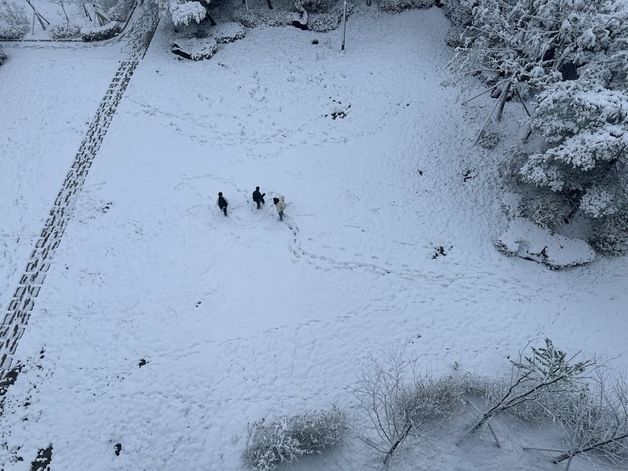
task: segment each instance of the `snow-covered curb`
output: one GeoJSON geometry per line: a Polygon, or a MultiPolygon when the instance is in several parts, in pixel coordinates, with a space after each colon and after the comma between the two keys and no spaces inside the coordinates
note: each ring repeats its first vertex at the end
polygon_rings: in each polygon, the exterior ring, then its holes
{"type": "Polygon", "coordinates": [[[551,233],[547,230],[540,227],[525,218],[518,217],[511,220],[508,228],[497,240],[495,244],[498,249],[505,254],[531,260],[548,265],[552,269],[560,269],[588,264],[595,258],[595,252],[584,240],[570,239],[561,235],[551,233]]]}

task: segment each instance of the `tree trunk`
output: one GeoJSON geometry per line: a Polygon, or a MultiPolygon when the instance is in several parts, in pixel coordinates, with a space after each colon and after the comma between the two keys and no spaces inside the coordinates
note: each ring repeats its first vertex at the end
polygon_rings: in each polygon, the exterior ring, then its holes
{"type": "Polygon", "coordinates": [[[269,9],[271,9],[272,11],[273,7],[271,1],[272,0],[267,0],[267,2],[269,9]]]}
{"type": "Polygon", "coordinates": [[[402,434],[393,445],[386,455],[383,462],[386,466],[396,449],[400,444],[408,435],[412,428],[412,424],[407,424],[402,434]]]}
{"type": "Polygon", "coordinates": [[[585,453],[592,450],[597,449],[605,445],[622,440],[628,438],[628,432],[620,436],[615,437],[605,441],[597,443],[583,449],[577,450],[571,450],[555,458],[552,462],[556,464],[579,454],[585,453]]]}
{"type": "Polygon", "coordinates": [[[497,115],[496,117],[498,122],[501,122],[503,112],[507,98],[509,92],[512,84],[512,80],[508,81],[504,87],[500,96],[499,107],[497,111],[497,115]]]}
{"type": "Polygon", "coordinates": [[[216,26],[216,22],[213,18],[210,13],[210,5],[207,0],[199,0],[199,1],[206,11],[206,16],[212,26],[216,26]]]}

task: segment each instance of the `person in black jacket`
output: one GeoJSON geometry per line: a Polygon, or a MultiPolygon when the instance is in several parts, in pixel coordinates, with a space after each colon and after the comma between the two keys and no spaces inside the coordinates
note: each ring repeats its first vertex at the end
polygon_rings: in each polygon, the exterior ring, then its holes
{"type": "Polygon", "coordinates": [[[255,190],[252,194],[253,201],[257,204],[257,209],[261,209],[261,205],[265,204],[265,200],[264,199],[265,193],[262,194],[260,191],[260,187],[258,185],[255,190]]]}
{"type": "Polygon", "coordinates": [[[217,203],[221,211],[222,210],[224,214],[224,216],[227,216],[227,211],[228,203],[226,199],[224,197],[222,192],[219,192],[218,195],[217,203]]]}

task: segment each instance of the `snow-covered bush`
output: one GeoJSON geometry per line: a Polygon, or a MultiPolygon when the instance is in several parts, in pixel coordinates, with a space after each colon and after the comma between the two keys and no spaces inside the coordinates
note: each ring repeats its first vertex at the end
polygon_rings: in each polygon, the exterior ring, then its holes
{"type": "Polygon", "coordinates": [[[271,470],[280,463],[290,463],[305,455],[319,454],[340,442],[345,428],[345,419],[343,413],[335,406],[328,410],[310,412],[300,415],[285,417],[273,422],[266,423],[264,419],[252,424],[249,431],[249,437],[247,446],[242,455],[244,462],[255,469],[263,471],[271,470]]]}
{"type": "Polygon", "coordinates": [[[521,201],[521,215],[527,218],[539,226],[546,229],[554,231],[565,223],[566,218],[569,216],[572,208],[567,198],[560,194],[554,193],[550,191],[542,191],[540,192],[534,192],[523,197],[521,201]]]}
{"type": "Polygon", "coordinates": [[[15,4],[14,2],[6,0],[0,0],[0,39],[20,39],[29,31],[29,22],[24,8],[15,4]]]}
{"type": "Polygon", "coordinates": [[[7,56],[5,52],[0,48],[0,65],[1,65],[6,61],[8,57],[7,56]]]}
{"type": "Polygon", "coordinates": [[[613,464],[617,465],[628,456],[628,388],[625,379],[621,377],[613,381],[609,381],[608,377],[602,372],[598,372],[594,379],[586,388],[582,388],[578,393],[565,395],[564,402],[556,408],[554,420],[560,424],[564,432],[564,441],[569,451],[553,460],[559,462],[570,457],[589,451],[593,451],[603,456],[613,464]]]}
{"type": "Polygon", "coordinates": [[[443,12],[453,25],[462,27],[468,25],[472,22],[473,16],[472,5],[473,7],[473,0],[443,0],[442,3],[443,12]]]}
{"type": "MultiPolygon", "coordinates": [[[[263,9],[247,11],[244,7],[233,10],[231,18],[246,27],[251,28],[261,26],[279,26],[292,25],[295,19],[299,18],[299,14],[292,11],[278,10],[280,9],[270,10],[263,9]]],[[[307,25],[307,30],[318,32],[327,32],[337,29],[341,22],[343,10],[342,9],[342,3],[338,2],[325,12],[308,14],[307,25]]],[[[350,2],[347,6],[347,16],[350,16],[353,10],[353,6],[350,2]]]]}
{"type": "Polygon", "coordinates": [[[427,8],[434,6],[434,0],[379,0],[378,5],[379,9],[383,11],[394,12],[400,12],[404,10],[412,9],[427,8]]]}
{"type": "Polygon", "coordinates": [[[100,27],[83,30],[81,34],[81,39],[86,42],[99,41],[109,39],[117,35],[121,30],[120,23],[113,21],[109,23],[100,27]]]}
{"type": "Polygon", "coordinates": [[[172,44],[171,50],[174,54],[184,58],[196,61],[209,59],[215,54],[218,49],[218,44],[214,38],[194,39],[181,39],[172,44]]]}
{"type": "Polygon", "coordinates": [[[610,216],[604,217],[594,220],[592,232],[589,242],[599,252],[606,255],[622,255],[628,252],[628,210],[622,210],[610,216]]]}
{"type": "Polygon", "coordinates": [[[50,32],[52,39],[63,39],[76,37],[81,34],[81,30],[80,26],[72,24],[62,24],[60,25],[56,25],[51,28],[50,32]]]}
{"type": "Polygon", "coordinates": [[[243,26],[238,23],[234,22],[229,22],[225,23],[220,23],[212,27],[210,32],[211,36],[215,39],[217,43],[222,44],[233,42],[237,40],[243,39],[245,37],[246,31],[243,26]]]}
{"type": "Polygon", "coordinates": [[[294,0],[294,6],[297,11],[304,10],[309,13],[324,12],[328,10],[333,0],[294,0]]]}
{"type": "Polygon", "coordinates": [[[393,352],[382,361],[374,359],[363,369],[355,392],[360,404],[361,409],[367,417],[363,441],[384,456],[384,463],[387,464],[400,444],[410,436],[417,437],[431,421],[450,417],[460,410],[462,403],[462,396],[465,391],[465,382],[456,376],[435,379],[427,375],[419,376],[414,373],[414,363],[402,359],[398,352],[393,352]]]}

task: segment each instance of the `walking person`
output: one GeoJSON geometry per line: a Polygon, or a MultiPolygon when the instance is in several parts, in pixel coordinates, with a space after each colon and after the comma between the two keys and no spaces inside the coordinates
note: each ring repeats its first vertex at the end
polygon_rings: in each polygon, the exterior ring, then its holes
{"type": "Polygon", "coordinates": [[[222,192],[219,192],[218,195],[217,203],[220,209],[224,214],[224,216],[227,216],[227,211],[228,203],[222,192]]]}
{"type": "Polygon", "coordinates": [[[252,194],[253,201],[257,204],[257,209],[261,209],[261,205],[265,204],[265,200],[264,199],[265,193],[261,193],[260,191],[260,187],[258,186],[257,185],[255,190],[252,194]]]}
{"type": "Polygon", "coordinates": [[[285,207],[286,209],[286,204],[284,198],[284,196],[278,196],[280,197],[275,197],[273,198],[273,202],[278,213],[280,221],[283,221],[284,213],[285,207]]]}

